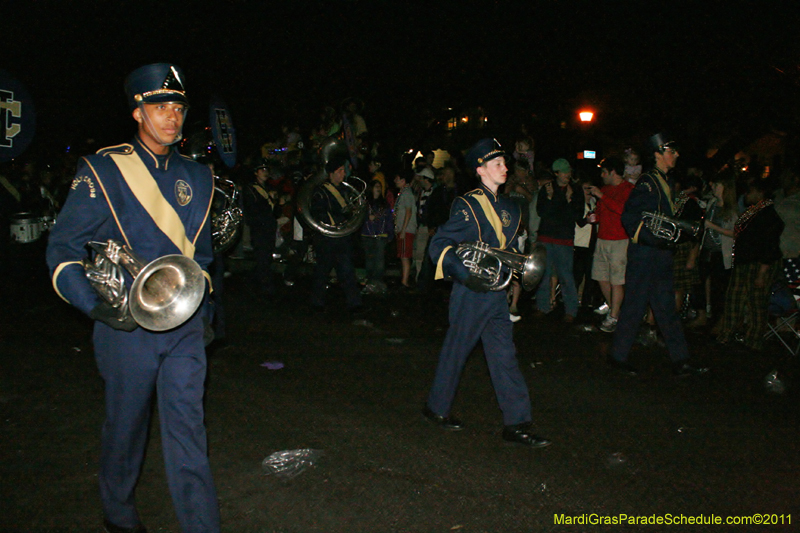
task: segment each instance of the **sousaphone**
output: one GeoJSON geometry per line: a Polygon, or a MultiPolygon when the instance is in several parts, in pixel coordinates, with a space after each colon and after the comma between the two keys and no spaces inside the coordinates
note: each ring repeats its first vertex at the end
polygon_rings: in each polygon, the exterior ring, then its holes
{"type": "Polygon", "coordinates": [[[315,219],[310,211],[311,201],[315,189],[327,179],[326,164],[336,155],[348,156],[347,144],[342,139],[335,137],[330,137],[321,144],[318,153],[319,171],[306,181],[299,190],[297,198],[297,210],[308,224],[322,234],[331,237],[345,237],[360,229],[364,222],[368,207],[365,195],[367,185],[362,179],[349,175],[342,184],[347,191],[346,199],[347,203],[343,210],[347,218],[344,222],[337,224],[315,219]]]}

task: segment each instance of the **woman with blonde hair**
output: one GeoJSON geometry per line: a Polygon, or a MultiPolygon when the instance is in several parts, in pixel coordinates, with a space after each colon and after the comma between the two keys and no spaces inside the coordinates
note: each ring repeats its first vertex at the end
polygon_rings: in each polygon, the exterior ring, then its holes
{"type": "Polygon", "coordinates": [[[709,181],[713,196],[706,208],[704,225],[705,230],[701,239],[698,266],[702,290],[698,292],[698,316],[689,326],[694,327],[705,326],[708,322],[709,311],[712,318],[717,321],[722,317],[725,295],[732,265],[732,255],[734,236],[734,225],[738,216],[735,180],[732,174],[719,173],[709,181]]]}

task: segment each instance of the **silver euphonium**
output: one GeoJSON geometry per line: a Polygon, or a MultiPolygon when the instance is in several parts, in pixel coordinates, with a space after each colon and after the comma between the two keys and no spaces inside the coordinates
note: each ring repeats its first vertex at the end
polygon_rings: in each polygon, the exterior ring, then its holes
{"type": "Polygon", "coordinates": [[[127,246],[116,241],[110,240],[105,243],[91,241],[87,245],[94,253],[94,258],[81,260],[86,275],[95,291],[110,305],[119,310],[122,317],[131,316],[139,326],[152,331],[165,331],[183,324],[194,314],[203,300],[205,289],[205,279],[201,268],[194,260],[179,254],[163,256],[145,265],[127,246]],[[133,279],[130,291],[126,291],[123,269],[127,271],[133,279]]]}
{"type": "Polygon", "coordinates": [[[212,244],[214,253],[223,253],[232,247],[238,240],[243,224],[243,213],[238,201],[239,193],[238,187],[231,181],[214,175],[215,184],[212,203],[211,224],[212,244]]]}
{"type": "Polygon", "coordinates": [[[365,195],[367,185],[362,179],[350,175],[342,184],[348,191],[347,204],[343,209],[348,218],[340,224],[334,224],[321,220],[316,220],[311,213],[311,201],[315,188],[324,182],[327,177],[325,166],[336,152],[347,154],[347,146],[342,139],[335,137],[330,137],[321,144],[318,154],[319,171],[302,185],[297,195],[297,210],[308,224],[322,234],[331,237],[345,237],[360,229],[366,216],[368,207],[365,195]],[[357,188],[351,182],[356,182],[357,188]]]}
{"type": "Polygon", "coordinates": [[[527,256],[490,247],[488,244],[479,241],[463,243],[457,247],[456,254],[472,274],[486,281],[490,291],[499,291],[505,289],[509,284],[515,272],[520,274],[523,287],[527,290],[533,290],[544,275],[546,254],[544,246],[539,243],[535,244],[531,253],[527,256]],[[507,273],[503,276],[503,265],[508,267],[507,273]]]}
{"type": "Polygon", "coordinates": [[[693,237],[697,236],[701,228],[701,224],[677,219],[660,213],[650,212],[646,211],[642,213],[642,219],[645,225],[656,237],[673,242],[677,242],[680,238],[682,232],[686,232],[693,237]]]}

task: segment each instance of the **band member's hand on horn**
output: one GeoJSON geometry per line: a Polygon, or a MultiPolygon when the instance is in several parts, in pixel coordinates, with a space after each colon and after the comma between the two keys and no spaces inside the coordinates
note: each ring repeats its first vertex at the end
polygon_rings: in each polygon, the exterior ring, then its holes
{"type": "Polygon", "coordinates": [[[138,328],[138,325],[131,315],[126,313],[104,301],[103,301],[93,308],[89,314],[90,318],[101,322],[116,330],[130,332],[138,328]]]}

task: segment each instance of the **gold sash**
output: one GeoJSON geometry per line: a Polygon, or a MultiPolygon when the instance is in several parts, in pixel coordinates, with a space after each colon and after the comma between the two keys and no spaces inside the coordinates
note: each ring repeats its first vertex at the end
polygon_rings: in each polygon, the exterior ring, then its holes
{"type": "Polygon", "coordinates": [[[335,198],[342,208],[346,207],[347,203],[340,193],[332,183],[328,182],[323,184],[323,185],[335,198]]]}
{"type": "Polygon", "coordinates": [[[269,200],[269,196],[265,190],[259,185],[253,185],[254,188],[264,199],[269,200]]]}
{"type": "Polygon", "coordinates": [[[195,245],[187,238],[185,228],[176,211],[163,196],[155,180],[137,153],[133,151],[130,155],[116,154],[109,155],[118,167],[123,177],[136,198],[151,217],[158,227],[178,248],[182,254],[190,258],[194,258],[195,245]]]}
{"type": "MultiPolygon", "coordinates": [[[[334,197],[342,208],[346,208],[347,203],[340,193],[332,183],[327,182],[322,184],[334,197]]],[[[331,225],[336,225],[332,215],[329,212],[328,214],[331,225]]]]}
{"type": "Polygon", "coordinates": [[[269,195],[264,188],[257,184],[252,186],[253,187],[259,195],[263,197],[266,201],[267,200],[271,207],[274,207],[274,202],[269,196],[269,195]]]}
{"type": "Polygon", "coordinates": [[[503,232],[503,228],[501,220],[492,206],[490,201],[485,194],[476,195],[473,197],[475,197],[479,204],[482,208],[486,217],[497,235],[501,250],[506,249],[506,238],[503,232]]]}
{"type": "Polygon", "coordinates": [[[21,195],[19,192],[4,176],[0,176],[0,182],[7,191],[15,198],[18,203],[21,199],[21,195]]]}
{"type": "Polygon", "coordinates": [[[656,173],[656,177],[659,184],[663,192],[666,196],[668,200],[670,207],[671,211],[668,215],[674,215],[675,211],[675,206],[671,194],[671,190],[666,180],[662,177],[660,173],[656,173]]]}

